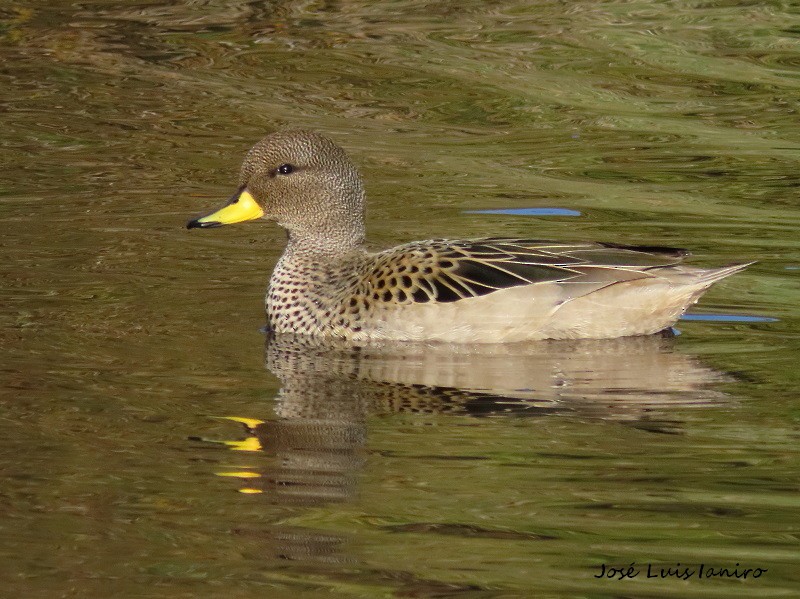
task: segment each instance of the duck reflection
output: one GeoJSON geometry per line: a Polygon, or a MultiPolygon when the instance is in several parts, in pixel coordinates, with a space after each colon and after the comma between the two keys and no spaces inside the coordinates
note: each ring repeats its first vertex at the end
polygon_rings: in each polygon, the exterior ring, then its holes
{"type": "Polygon", "coordinates": [[[265,364],[284,384],[280,396],[282,409],[308,413],[324,414],[337,411],[338,402],[356,397],[359,409],[375,414],[404,411],[440,413],[449,412],[480,416],[506,414],[540,415],[565,410],[596,416],[627,419],[639,417],[642,410],[679,405],[709,404],[725,398],[713,385],[731,378],[700,363],[695,357],[677,352],[671,333],[657,336],[633,337],[604,340],[541,341],[513,344],[432,344],[388,343],[362,346],[321,344],[302,336],[267,336],[265,364]]]}
{"type": "Polygon", "coordinates": [[[357,475],[365,459],[368,417],[405,413],[475,417],[543,417],[560,413],[579,418],[615,420],[656,432],[677,433],[680,425],[670,415],[670,408],[705,406],[730,400],[714,386],[731,378],[700,363],[696,358],[679,352],[669,335],[601,340],[552,341],[499,345],[467,345],[391,343],[362,346],[321,344],[302,336],[268,335],[265,351],[265,364],[281,381],[274,418],[262,421],[239,419],[250,432],[247,440],[237,442],[237,449],[257,449],[266,459],[261,472],[225,473],[248,480],[244,492],[264,493],[268,502],[286,505],[309,505],[347,500],[355,494],[357,475]]]}

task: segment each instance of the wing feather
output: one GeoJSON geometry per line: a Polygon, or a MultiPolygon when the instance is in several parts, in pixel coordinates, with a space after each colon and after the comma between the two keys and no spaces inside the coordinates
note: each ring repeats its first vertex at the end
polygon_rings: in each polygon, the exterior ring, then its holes
{"type": "Polygon", "coordinates": [[[375,300],[405,303],[421,303],[432,301],[446,303],[489,294],[502,289],[544,283],[584,283],[588,286],[606,285],[621,281],[653,276],[649,271],[676,265],[689,253],[685,250],[656,246],[634,246],[606,243],[562,243],[538,240],[498,238],[471,240],[432,240],[399,246],[378,254],[368,281],[369,290],[386,289],[379,294],[372,293],[375,300]],[[404,280],[401,293],[387,285],[387,281],[404,280]]]}

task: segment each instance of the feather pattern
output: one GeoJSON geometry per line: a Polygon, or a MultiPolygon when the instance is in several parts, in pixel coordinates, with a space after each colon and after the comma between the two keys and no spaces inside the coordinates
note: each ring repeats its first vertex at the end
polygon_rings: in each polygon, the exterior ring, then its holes
{"type": "Polygon", "coordinates": [[[497,238],[470,240],[452,240],[440,239],[416,242],[396,247],[377,254],[366,278],[366,290],[372,290],[373,301],[405,304],[433,302],[446,303],[482,296],[504,289],[541,283],[581,283],[614,282],[650,276],[649,270],[677,265],[689,253],[684,250],[649,246],[642,247],[597,243],[579,243],[569,244],[538,240],[497,238]]]}

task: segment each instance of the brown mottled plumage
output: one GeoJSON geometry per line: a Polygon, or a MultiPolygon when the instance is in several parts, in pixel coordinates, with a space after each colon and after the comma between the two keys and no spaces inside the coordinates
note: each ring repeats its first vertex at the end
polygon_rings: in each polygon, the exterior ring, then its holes
{"type": "Polygon", "coordinates": [[[747,266],[743,265],[707,270],[679,265],[688,252],[671,248],[627,246],[603,243],[562,243],[522,239],[434,240],[412,242],[375,254],[363,249],[365,196],[358,173],[342,149],[321,135],[306,131],[282,131],[266,137],[249,151],[242,166],[239,191],[222,210],[190,222],[188,227],[210,227],[263,217],[274,220],[288,231],[288,244],[271,277],[265,304],[271,330],[362,341],[371,339],[434,340],[454,342],[501,342],[553,338],[602,338],[655,333],[673,324],[714,282],[747,266]]]}

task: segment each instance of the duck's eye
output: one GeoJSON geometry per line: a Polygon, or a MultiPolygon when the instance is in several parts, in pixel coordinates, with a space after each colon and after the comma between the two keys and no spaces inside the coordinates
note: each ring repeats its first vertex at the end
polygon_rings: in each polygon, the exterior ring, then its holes
{"type": "Polygon", "coordinates": [[[284,164],[280,166],[279,166],[277,170],[280,174],[286,175],[291,174],[294,170],[294,169],[293,165],[289,164],[284,164]]]}

